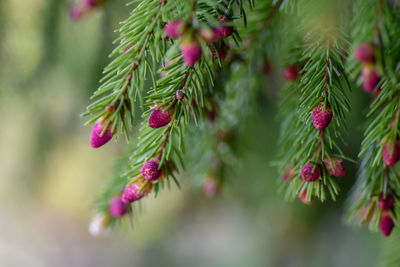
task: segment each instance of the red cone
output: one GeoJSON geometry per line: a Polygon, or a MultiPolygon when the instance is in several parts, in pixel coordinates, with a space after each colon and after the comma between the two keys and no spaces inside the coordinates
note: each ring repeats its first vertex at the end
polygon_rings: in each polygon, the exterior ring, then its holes
{"type": "Polygon", "coordinates": [[[131,203],[140,199],[150,192],[152,188],[152,183],[147,183],[147,185],[139,192],[140,189],[143,185],[145,181],[141,179],[126,187],[122,196],[121,199],[123,203],[127,204],[131,203]]]}
{"type": "Polygon", "coordinates": [[[93,128],[90,139],[90,143],[93,148],[97,148],[102,146],[112,139],[113,135],[111,128],[112,123],[110,123],[110,124],[102,136],[102,133],[104,128],[107,123],[107,121],[102,122],[103,118],[99,118],[96,122],[93,128]]]}
{"type": "Polygon", "coordinates": [[[308,163],[304,165],[301,171],[301,176],[302,180],[309,182],[314,181],[320,178],[320,171],[319,167],[314,165],[315,164],[308,163]],[[314,168],[315,167],[315,170],[313,170],[314,168]]]}
{"type": "Polygon", "coordinates": [[[383,192],[380,196],[380,197],[378,205],[380,209],[385,210],[389,210],[393,208],[394,204],[394,199],[392,195],[391,194],[387,194],[385,199],[384,197],[383,192]]]}
{"type": "Polygon", "coordinates": [[[194,66],[197,61],[201,58],[202,54],[202,49],[200,44],[198,40],[194,38],[187,38],[182,42],[180,46],[183,58],[184,61],[187,66],[192,67],[194,66]]]}
{"type": "Polygon", "coordinates": [[[173,110],[171,109],[166,112],[164,112],[162,108],[158,109],[153,109],[149,117],[149,126],[152,128],[160,128],[165,126],[171,122],[173,110]]]}
{"type": "Polygon", "coordinates": [[[379,83],[381,79],[376,69],[376,67],[368,65],[365,65],[362,70],[361,75],[362,81],[362,85],[363,89],[367,92],[373,92],[379,83]]]}
{"type": "Polygon", "coordinates": [[[383,213],[381,218],[379,228],[382,234],[387,237],[388,236],[390,235],[392,230],[394,226],[394,222],[390,214],[388,213],[383,213]]]}
{"type": "Polygon", "coordinates": [[[289,81],[293,81],[297,79],[299,75],[299,70],[297,66],[293,65],[291,66],[287,66],[284,70],[283,75],[285,79],[289,81]]]}
{"type": "Polygon", "coordinates": [[[147,180],[152,182],[155,181],[160,178],[161,175],[161,171],[157,169],[159,168],[159,163],[154,160],[148,160],[150,161],[145,162],[141,169],[143,178],[147,180]]]}
{"type": "Polygon", "coordinates": [[[177,39],[181,37],[184,34],[185,30],[185,26],[182,20],[178,20],[167,24],[164,28],[164,31],[168,37],[175,39],[177,39]]]}
{"type": "Polygon", "coordinates": [[[225,17],[220,19],[219,20],[219,21],[222,26],[221,25],[218,29],[221,35],[225,37],[228,37],[233,34],[234,30],[234,28],[233,26],[229,26],[223,25],[227,22],[231,22],[225,17]]]}
{"type": "Polygon", "coordinates": [[[115,218],[119,218],[126,214],[127,210],[126,204],[122,202],[121,197],[117,196],[119,197],[114,197],[110,202],[109,209],[110,215],[115,218]]]}
{"type": "Polygon", "coordinates": [[[346,175],[346,171],[343,165],[343,163],[341,159],[334,157],[332,157],[330,161],[329,157],[324,159],[324,164],[327,171],[330,175],[337,177],[342,177],[346,175]],[[333,166],[332,167],[331,160],[333,164],[333,166]]]}
{"type": "Polygon", "coordinates": [[[221,32],[216,28],[201,28],[199,32],[204,41],[209,42],[217,42],[222,36],[221,37],[221,32]]]}
{"type": "Polygon", "coordinates": [[[395,164],[399,159],[400,155],[400,146],[398,141],[394,142],[396,143],[390,142],[386,143],[386,144],[382,153],[382,156],[384,161],[387,166],[391,166],[395,164]]]}
{"type": "Polygon", "coordinates": [[[361,43],[356,49],[354,53],[354,58],[359,62],[365,63],[373,61],[375,57],[374,53],[374,49],[372,45],[368,43],[361,43]]]}
{"type": "Polygon", "coordinates": [[[332,119],[332,111],[330,107],[328,105],[324,110],[324,103],[322,102],[319,104],[313,109],[312,114],[312,121],[315,128],[321,131],[325,129],[330,123],[332,119]]]}

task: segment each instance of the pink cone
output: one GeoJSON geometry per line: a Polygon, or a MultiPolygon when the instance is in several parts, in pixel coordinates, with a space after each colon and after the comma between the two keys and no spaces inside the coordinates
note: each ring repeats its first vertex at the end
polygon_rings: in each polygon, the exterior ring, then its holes
{"type": "Polygon", "coordinates": [[[95,124],[92,131],[90,139],[90,143],[93,148],[97,148],[102,146],[112,139],[113,135],[111,131],[111,127],[112,123],[110,123],[110,124],[102,136],[101,134],[107,121],[102,122],[101,123],[102,119],[101,117],[95,124]]]}
{"type": "Polygon", "coordinates": [[[184,24],[182,20],[176,20],[165,25],[164,30],[164,31],[168,37],[175,39],[180,38],[183,34],[185,30],[184,28],[184,24]]]}
{"type": "Polygon", "coordinates": [[[183,57],[183,59],[187,66],[192,67],[194,66],[197,61],[201,58],[202,54],[202,49],[200,44],[198,40],[194,38],[187,38],[182,42],[180,46],[183,57]]]}
{"type": "Polygon", "coordinates": [[[376,67],[367,65],[363,67],[361,74],[362,81],[362,85],[363,89],[367,92],[371,92],[376,88],[379,83],[381,79],[381,78],[377,72],[376,67]]]}
{"type": "Polygon", "coordinates": [[[380,221],[379,228],[382,234],[387,237],[388,236],[390,235],[392,230],[394,227],[394,222],[390,214],[388,213],[383,213],[380,221]]]}
{"type": "Polygon", "coordinates": [[[213,56],[214,60],[218,60],[220,58],[221,62],[222,60],[223,62],[226,57],[228,52],[228,46],[224,43],[223,42],[220,46],[219,51],[219,57],[218,56],[218,52],[217,54],[216,48],[214,44],[210,44],[211,51],[213,56]]]}
{"type": "Polygon", "coordinates": [[[213,197],[217,196],[220,192],[222,187],[222,183],[221,180],[217,180],[217,179],[211,176],[212,177],[207,177],[204,182],[203,185],[202,189],[204,193],[207,197],[213,197]]]}
{"type": "Polygon", "coordinates": [[[354,53],[354,58],[359,62],[365,63],[373,61],[375,57],[374,53],[374,49],[372,45],[368,43],[361,43],[356,49],[354,53]]]}
{"type": "Polygon", "coordinates": [[[83,4],[87,7],[89,8],[93,8],[93,7],[97,6],[97,1],[95,0],[83,0],[83,4]]]}
{"type": "Polygon", "coordinates": [[[284,182],[288,181],[288,180],[293,178],[296,174],[293,168],[290,168],[285,174],[283,178],[283,179],[284,182]]]}
{"type": "Polygon", "coordinates": [[[115,218],[119,218],[126,214],[127,210],[126,204],[122,202],[121,197],[114,197],[110,202],[109,209],[110,215],[115,218]]]}
{"type": "Polygon", "coordinates": [[[325,129],[330,123],[332,119],[332,111],[330,107],[328,105],[325,110],[324,107],[324,103],[322,102],[319,104],[313,109],[312,114],[312,122],[315,128],[321,131],[325,129]]]}
{"type": "Polygon", "coordinates": [[[389,210],[393,208],[394,206],[394,199],[392,195],[391,194],[387,194],[385,199],[383,194],[383,192],[380,196],[379,202],[378,205],[380,209],[385,210],[389,210]]]}
{"type": "Polygon", "coordinates": [[[169,111],[164,112],[162,108],[158,109],[153,109],[149,117],[149,126],[152,128],[160,128],[165,126],[169,124],[172,118],[173,110],[171,109],[167,110],[169,111]]]}
{"type": "Polygon", "coordinates": [[[298,196],[301,201],[302,202],[307,205],[311,204],[311,200],[307,199],[307,190],[305,190],[301,195],[299,191],[298,196]]]}
{"type": "Polygon", "coordinates": [[[159,163],[153,160],[148,160],[150,161],[145,162],[141,169],[143,178],[147,180],[152,182],[155,181],[160,178],[161,174],[161,172],[162,171],[158,170],[159,166],[159,163]]]}
{"type": "Polygon", "coordinates": [[[330,175],[337,177],[342,177],[346,175],[346,171],[343,165],[343,163],[341,159],[334,157],[332,157],[330,161],[329,158],[325,158],[324,160],[324,164],[327,171],[330,175]],[[332,167],[331,160],[333,164],[333,166],[332,167]]]}
{"type": "Polygon", "coordinates": [[[209,197],[213,197],[217,195],[217,191],[215,181],[207,180],[206,180],[203,185],[203,188],[202,188],[205,195],[209,197]]]}
{"type": "Polygon", "coordinates": [[[69,15],[70,19],[74,21],[80,20],[82,18],[83,14],[81,10],[77,6],[73,6],[70,10],[69,15]]]}
{"type": "Polygon", "coordinates": [[[216,28],[201,28],[199,32],[204,41],[209,42],[216,42],[222,37],[221,35],[221,31],[216,28]]]}
{"type": "Polygon", "coordinates": [[[284,70],[283,75],[285,79],[289,81],[293,81],[297,79],[299,74],[299,71],[297,66],[293,65],[291,66],[287,66],[284,70]]]}
{"type": "Polygon", "coordinates": [[[386,144],[382,153],[382,156],[384,161],[387,166],[391,166],[395,164],[399,159],[400,155],[400,145],[398,141],[397,140],[394,144],[391,142],[386,143],[386,144]]]}
{"type": "Polygon", "coordinates": [[[227,22],[231,22],[225,17],[220,19],[219,20],[219,21],[222,26],[218,27],[218,31],[221,33],[219,34],[225,37],[228,37],[233,34],[234,30],[234,27],[232,26],[225,26],[223,25],[227,22]]]}
{"type": "Polygon", "coordinates": [[[143,180],[139,180],[134,183],[126,187],[122,196],[121,199],[123,203],[128,204],[138,200],[145,196],[145,195],[149,193],[152,188],[152,183],[148,183],[139,193],[140,188],[143,186],[144,182],[143,180]]]}
{"type": "Polygon", "coordinates": [[[308,164],[305,164],[301,171],[301,179],[307,182],[311,182],[316,180],[320,178],[320,170],[318,166],[316,166],[314,172],[313,170],[315,165],[310,163],[306,163],[308,164]]]}

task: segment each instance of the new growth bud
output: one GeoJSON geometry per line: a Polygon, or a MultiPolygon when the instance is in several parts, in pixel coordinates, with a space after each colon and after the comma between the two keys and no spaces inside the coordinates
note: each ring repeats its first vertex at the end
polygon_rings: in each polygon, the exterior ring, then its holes
{"type": "Polygon", "coordinates": [[[103,121],[103,118],[99,118],[96,122],[93,128],[90,139],[90,143],[93,148],[97,148],[102,146],[112,139],[113,135],[112,131],[111,130],[112,122],[108,125],[107,129],[103,132],[104,128],[107,124],[107,120],[103,121]]]}
{"type": "Polygon", "coordinates": [[[205,180],[202,187],[204,194],[208,197],[213,197],[217,196],[220,192],[222,187],[222,181],[218,179],[211,175],[212,176],[208,176],[205,180]]]}
{"type": "Polygon", "coordinates": [[[69,15],[71,20],[75,21],[80,20],[83,16],[84,15],[88,13],[97,7],[103,4],[104,0],[81,0],[81,1],[74,4],[70,10],[69,15]]]}
{"type": "Polygon", "coordinates": [[[149,160],[143,164],[142,169],[141,168],[143,178],[149,181],[153,182],[159,179],[161,175],[161,171],[157,168],[159,168],[159,163],[155,160],[149,160]]]}
{"type": "Polygon", "coordinates": [[[378,73],[375,66],[365,65],[362,70],[361,74],[362,84],[363,89],[367,92],[371,92],[376,88],[379,83],[381,79],[381,78],[378,73]]]}
{"type": "Polygon", "coordinates": [[[214,60],[218,60],[220,58],[221,62],[222,60],[223,62],[227,55],[229,47],[223,42],[222,42],[218,50],[218,54],[216,48],[217,47],[213,44],[210,44],[211,51],[213,56],[214,60]]]}
{"type": "Polygon", "coordinates": [[[387,166],[391,166],[395,164],[399,159],[400,155],[400,145],[398,141],[397,140],[394,142],[388,142],[386,143],[382,153],[382,157],[384,161],[387,166]]]}
{"type": "Polygon", "coordinates": [[[346,171],[343,164],[342,160],[338,158],[334,157],[332,157],[330,161],[329,157],[324,159],[324,164],[327,171],[330,175],[337,177],[342,177],[346,175],[346,171]],[[332,164],[333,162],[333,166],[332,164]]]}
{"type": "Polygon", "coordinates": [[[354,53],[354,57],[357,61],[362,63],[366,63],[374,61],[375,56],[374,53],[374,49],[372,45],[368,43],[361,43],[356,49],[354,53]]]}
{"type": "Polygon", "coordinates": [[[125,189],[121,199],[123,203],[127,204],[131,203],[140,199],[150,192],[152,188],[152,183],[146,182],[148,183],[144,186],[145,181],[143,179],[139,179],[139,180],[132,184],[127,186],[125,189]],[[141,187],[142,189],[140,192],[141,187]]]}
{"type": "Polygon", "coordinates": [[[153,109],[149,117],[149,126],[152,128],[160,128],[165,126],[170,123],[170,122],[172,118],[173,110],[172,108],[165,112],[164,112],[163,108],[159,108],[161,109],[153,109]]]}
{"type": "Polygon", "coordinates": [[[201,28],[199,31],[200,36],[202,37],[204,41],[209,42],[216,42],[222,37],[221,32],[219,29],[215,28],[201,28]]]}
{"type": "Polygon", "coordinates": [[[219,20],[219,21],[222,26],[218,27],[218,31],[221,33],[219,34],[225,37],[228,37],[233,34],[234,30],[234,27],[232,26],[228,26],[226,25],[227,21],[229,24],[230,20],[229,20],[225,17],[220,19],[219,20]]]}
{"type": "Polygon", "coordinates": [[[320,171],[319,166],[315,166],[315,165],[311,163],[308,163],[304,165],[301,171],[301,179],[307,182],[311,182],[316,180],[320,178],[320,171]]]}
{"type": "Polygon", "coordinates": [[[74,21],[80,20],[82,18],[83,14],[83,13],[79,7],[75,6],[73,6],[70,10],[69,15],[70,19],[74,21]]]}
{"type": "Polygon", "coordinates": [[[384,198],[384,194],[382,193],[380,196],[380,198],[378,204],[379,208],[383,210],[389,210],[393,208],[394,206],[394,199],[392,195],[387,193],[386,198],[384,198]]]}
{"type": "Polygon", "coordinates": [[[328,106],[324,108],[324,103],[322,102],[319,104],[313,109],[312,114],[312,121],[315,128],[321,131],[325,129],[330,123],[332,119],[332,111],[330,107],[328,106]]]}
{"type": "Polygon", "coordinates": [[[285,79],[289,81],[293,81],[297,79],[299,74],[299,70],[297,66],[293,65],[291,66],[287,66],[284,70],[283,75],[285,79]]]}
{"type": "Polygon", "coordinates": [[[293,167],[290,167],[285,174],[283,178],[284,183],[285,182],[293,178],[296,174],[296,173],[293,167]]]}
{"type": "Polygon", "coordinates": [[[388,236],[390,235],[392,230],[394,227],[394,222],[390,214],[388,213],[383,213],[380,221],[379,228],[382,234],[387,237],[388,236]]]}
{"type": "Polygon", "coordinates": [[[116,197],[115,197],[110,201],[109,210],[110,215],[115,218],[119,218],[126,214],[127,210],[126,204],[122,202],[121,198],[122,197],[118,196],[116,197]]]}
{"type": "Polygon", "coordinates": [[[300,199],[301,202],[307,205],[311,204],[311,200],[307,198],[307,190],[303,190],[305,191],[301,194],[300,192],[297,194],[299,199],[300,199]]]}
{"type": "Polygon", "coordinates": [[[165,34],[169,37],[174,39],[178,39],[179,38],[184,34],[185,30],[185,26],[183,21],[181,20],[178,20],[174,21],[165,25],[164,30],[165,34]]]}
{"type": "Polygon", "coordinates": [[[202,54],[202,50],[201,46],[199,42],[196,38],[190,38],[190,37],[183,40],[180,46],[183,58],[184,61],[187,66],[192,67],[194,66],[197,61],[201,58],[202,54]]]}

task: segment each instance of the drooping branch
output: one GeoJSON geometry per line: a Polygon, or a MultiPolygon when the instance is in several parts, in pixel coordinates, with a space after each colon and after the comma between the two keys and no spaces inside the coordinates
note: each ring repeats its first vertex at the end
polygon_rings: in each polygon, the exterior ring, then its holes
{"type": "Polygon", "coordinates": [[[366,10],[363,1],[358,1],[355,7],[359,10],[354,19],[353,37],[355,41],[353,48],[354,53],[349,58],[349,68],[354,78],[358,77],[365,91],[374,93],[375,98],[367,115],[369,123],[365,131],[360,153],[362,163],[359,170],[357,182],[351,197],[348,202],[348,221],[367,224],[372,231],[380,230],[384,236],[389,236],[393,228],[395,215],[394,210],[398,203],[397,199],[400,195],[399,176],[393,165],[398,161],[400,155],[399,134],[399,92],[400,88],[398,84],[400,77],[397,64],[400,60],[400,52],[389,53],[389,51],[398,51],[400,44],[398,38],[400,31],[394,24],[399,24],[399,14],[385,1],[371,1],[366,4],[370,9],[366,10]],[[374,14],[375,19],[371,21],[365,20],[374,14]],[[362,32],[361,27],[365,27],[362,32]]]}
{"type": "MultiPolygon", "coordinates": [[[[342,58],[345,50],[346,39],[339,25],[317,25],[310,27],[308,20],[313,13],[304,16],[306,28],[300,27],[300,32],[305,32],[304,44],[302,50],[302,56],[298,58],[298,62],[285,70],[285,77],[293,82],[283,90],[284,97],[281,106],[287,106],[281,110],[283,118],[280,143],[281,147],[281,159],[279,165],[284,182],[282,187],[286,189],[286,197],[292,199],[298,196],[304,203],[309,203],[313,195],[324,201],[328,193],[335,200],[339,190],[335,177],[345,176],[345,171],[342,161],[346,159],[337,142],[340,141],[345,131],[345,114],[351,108],[346,93],[349,88],[342,58]],[[302,67],[299,78],[294,74],[298,66],[302,67]]],[[[325,9],[317,4],[309,10],[317,9],[321,13],[325,9]]]]}

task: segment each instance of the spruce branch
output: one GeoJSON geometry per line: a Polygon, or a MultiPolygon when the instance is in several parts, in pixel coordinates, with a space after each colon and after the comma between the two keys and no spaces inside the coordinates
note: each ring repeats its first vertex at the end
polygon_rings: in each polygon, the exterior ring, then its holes
{"type": "MultiPolygon", "coordinates": [[[[148,41],[147,39],[141,48],[136,41],[134,46],[130,46],[125,36],[121,35],[121,49],[128,53],[133,51],[133,57],[139,70],[142,62],[150,66],[154,63],[165,62],[158,72],[161,76],[155,80],[156,74],[151,67],[146,67],[150,70],[153,81],[153,85],[144,98],[144,107],[148,110],[143,113],[144,120],[139,131],[138,142],[135,146],[134,152],[129,158],[129,162],[120,175],[115,176],[110,180],[114,183],[108,184],[100,198],[109,200],[100,202],[98,209],[102,215],[108,219],[107,223],[111,224],[127,213],[131,213],[131,208],[125,209],[124,205],[137,201],[152,191],[157,195],[160,189],[171,185],[171,178],[179,188],[179,183],[176,177],[177,171],[185,165],[182,156],[184,148],[185,131],[192,122],[196,125],[205,117],[207,98],[212,98],[214,91],[214,73],[221,63],[222,53],[217,58],[206,50],[212,47],[222,49],[224,44],[223,40],[211,44],[201,25],[206,24],[212,31],[227,37],[234,33],[233,28],[225,23],[228,19],[224,16],[220,17],[224,7],[215,9],[221,2],[200,0],[187,2],[181,6],[175,6],[173,10],[182,15],[182,19],[167,24],[164,28],[165,33],[169,37],[161,58],[152,58],[152,62],[148,63],[148,56],[143,48],[148,41]],[[205,11],[210,12],[219,20],[218,28],[213,28],[214,20],[204,15],[205,11]],[[176,50],[180,45],[181,55],[176,50]],[[203,49],[208,53],[201,53],[203,49]]],[[[129,75],[124,84],[132,84],[132,77],[143,80],[147,76],[140,76],[134,75],[129,75]]],[[[153,38],[149,35],[160,30],[160,25],[147,34],[148,38],[153,38]]],[[[169,17],[169,13],[164,13],[160,16],[169,17]]],[[[111,114],[105,121],[112,121],[111,114]]],[[[126,95],[131,96],[132,91],[127,91],[126,95]]],[[[153,16],[153,22],[158,18],[153,16]]],[[[170,8],[166,2],[166,9],[170,8]]]]}
{"type": "Polygon", "coordinates": [[[120,36],[115,42],[120,44],[113,51],[110,56],[116,58],[104,69],[104,76],[100,81],[101,85],[92,96],[92,99],[96,99],[92,104],[87,107],[87,111],[83,115],[93,117],[86,123],[91,123],[107,115],[107,120],[105,124],[104,131],[110,126],[112,133],[120,130],[125,132],[128,137],[128,129],[132,126],[135,106],[137,100],[142,103],[144,84],[142,77],[146,77],[148,72],[153,73],[157,63],[165,52],[165,41],[160,40],[161,33],[162,13],[165,12],[167,2],[163,0],[151,0],[146,2],[138,1],[134,1],[129,4],[137,4],[129,18],[124,21],[119,31],[120,36]],[[107,106],[113,106],[115,110],[111,113],[107,110],[107,106]]]}
{"type": "Polygon", "coordinates": [[[212,197],[220,192],[223,184],[230,181],[225,179],[237,163],[232,147],[235,143],[237,134],[240,129],[241,122],[246,117],[247,111],[252,106],[256,104],[255,97],[265,80],[265,73],[253,74],[248,72],[248,68],[257,69],[259,64],[265,63],[266,57],[260,57],[260,53],[264,54],[266,50],[272,50],[276,36],[271,34],[275,27],[279,11],[284,1],[264,1],[257,3],[254,9],[250,9],[246,27],[237,29],[244,41],[240,47],[224,62],[224,68],[216,72],[215,93],[211,95],[212,102],[210,122],[202,122],[198,128],[191,128],[194,136],[188,139],[188,147],[192,147],[200,137],[203,141],[202,146],[194,150],[189,150],[185,155],[189,165],[185,174],[192,179],[197,186],[202,185],[203,191],[206,195],[212,197]],[[232,73],[224,73],[230,69],[232,73]]]}
{"type": "Polygon", "coordinates": [[[258,88],[252,75],[248,75],[248,65],[244,64],[234,67],[237,62],[234,56],[229,63],[225,61],[226,67],[216,72],[216,79],[214,87],[214,93],[208,104],[207,113],[208,120],[204,120],[197,126],[191,125],[186,147],[192,147],[196,146],[196,149],[187,150],[184,155],[187,162],[187,167],[184,174],[193,181],[196,186],[201,186],[205,195],[209,197],[214,197],[220,193],[224,184],[231,182],[227,178],[234,175],[234,166],[239,163],[233,150],[239,132],[243,121],[246,117],[249,110],[255,102],[255,97],[258,88]],[[198,140],[202,140],[202,146],[197,146],[198,140]],[[225,80],[220,78],[225,76],[225,80]]]}
{"type": "MultiPolygon", "coordinates": [[[[386,237],[392,230],[395,217],[394,209],[399,206],[398,201],[400,191],[398,171],[393,166],[399,158],[399,98],[399,76],[397,63],[400,59],[399,49],[400,43],[397,37],[400,33],[399,29],[392,24],[398,24],[399,15],[387,1],[369,1],[368,4],[372,7],[366,15],[370,16],[374,12],[376,19],[367,25],[368,32],[361,32],[357,27],[366,20],[362,14],[356,15],[354,21],[357,31],[352,32],[355,44],[359,44],[354,49],[354,57],[349,58],[350,67],[353,72],[353,78],[358,76],[360,68],[362,68],[360,79],[365,90],[370,88],[374,89],[376,96],[367,115],[369,124],[366,128],[359,155],[362,163],[360,167],[356,184],[348,201],[348,207],[347,220],[351,222],[367,224],[371,230],[376,231],[380,230],[386,237]],[[369,87],[369,78],[374,72],[379,79],[369,87]],[[383,205],[389,199],[393,201],[392,205],[383,205]],[[361,57],[369,52],[373,56],[367,57],[361,57]],[[388,51],[397,51],[392,54],[388,51]],[[365,41],[370,43],[361,43],[365,41]]],[[[360,7],[360,13],[362,9],[362,2],[357,2],[356,8],[360,7]]]]}
{"type": "MultiPolygon", "coordinates": [[[[325,25],[310,27],[309,22],[310,17],[305,16],[305,28],[301,28],[301,32],[305,32],[305,36],[302,54],[297,64],[303,64],[299,79],[285,88],[283,92],[286,96],[283,98],[281,106],[283,119],[281,128],[281,160],[278,165],[284,178],[283,188],[286,188],[286,197],[293,200],[297,195],[304,203],[309,203],[313,194],[323,202],[328,194],[335,200],[339,190],[335,176],[344,176],[342,161],[345,157],[337,141],[342,141],[345,130],[345,115],[350,109],[350,104],[346,95],[349,85],[344,69],[343,59],[343,51],[345,51],[346,37],[338,25],[325,25]],[[321,27],[326,27],[323,31],[321,27]]],[[[320,10],[320,6],[310,8],[320,10]]]]}
{"type": "MultiPolygon", "coordinates": [[[[160,190],[166,186],[170,187],[171,179],[179,188],[179,183],[176,177],[175,173],[184,163],[181,156],[184,149],[184,132],[190,122],[199,120],[204,108],[201,104],[208,87],[212,84],[209,79],[213,78],[208,72],[200,71],[200,67],[191,68],[184,65],[181,60],[177,60],[176,62],[166,68],[168,72],[167,76],[160,78],[157,82],[157,86],[151,89],[146,99],[146,106],[151,107],[144,115],[145,118],[139,131],[138,142],[134,147],[134,152],[129,158],[129,163],[125,165],[121,174],[112,179],[116,183],[105,186],[105,193],[99,199],[106,199],[99,208],[101,214],[108,214],[109,204],[110,199],[116,195],[121,195],[124,188],[135,183],[143,179],[142,172],[143,164],[151,160],[157,161],[158,167],[162,175],[153,186],[153,190],[156,196],[160,190]],[[156,109],[171,113],[171,122],[164,127],[160,127],[155,129],[150,127],[148,123],[152,113],[156,109]],[[185,97],[180,99],[176,96],[178,91],[183,93],[185,97]],[[199,84],[203,85],[199,91],[199,84]]],[[[151,182],[146,180],[139,190],[139,193],[151,182]]],[[[199,67],[206,63],[200,62],[199,67]]],[[[117,220],[112,217],[111,221],[117,220]]]]}

